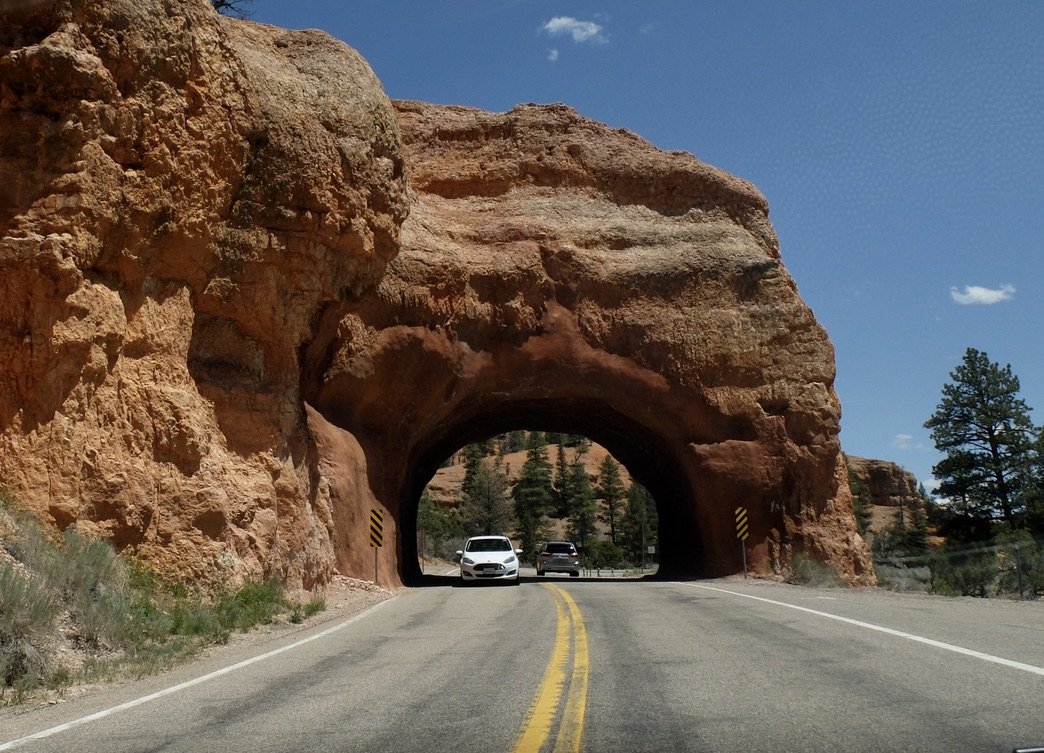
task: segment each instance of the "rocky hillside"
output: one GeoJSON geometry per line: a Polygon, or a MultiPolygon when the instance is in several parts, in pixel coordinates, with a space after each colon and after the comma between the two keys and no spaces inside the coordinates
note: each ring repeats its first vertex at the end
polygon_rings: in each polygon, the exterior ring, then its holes
{"type": "Polygon", "coordinates": [[[850,480],[853,487],[853,494],[860,495],[870,507],[870,518],[867,531],[872,535],[884,532],[894,527],[901,513],[907,524],[912,510],[916,507],[923,508],[920,491],[920,484],[914,475],[894,462],[877,459],[869,459],[846,454],[850,480]]]}
{"type": "MultiPolygon", "coordinates": [[[[451,506],[459,503],[461,496],[460,491],[464,481],[465,469],[463,453],[458,452],[453,455],[449,464],[439,468],[425,487],[432,499],[441,504],[451,506]]],[[[496,459],[502,466],[510,484],[514,485],[517,481],[523,465],[526,461],[528,453],[524,450],[489,457],[490,461],[496,459]]],[[[604,447],[593,443],[583,453],[582,462],[590,479],[595,483],[599,474],[601,464],[609,453],[604,447]]],[[[558,456],[558,444],[550,444],[545,448],[550,463],[554,466],[558,456]]],[[[630,486],[631,478],[625,467],[620,466],[620,478],[625,487],[630,486]]],[[[564,450],[567,463],[572,463],[576,455],[576,449],[567,446],[564,450]]]]}
{"type": "Polygon", "coordinates": [[[906,502],[919,496],[919,483],[914,475],[892,461],[869,459],[851,455],[846,455],[851,476],[857,480],[865,490],[869,502],[874,506],[897,508],[906,502]]]}

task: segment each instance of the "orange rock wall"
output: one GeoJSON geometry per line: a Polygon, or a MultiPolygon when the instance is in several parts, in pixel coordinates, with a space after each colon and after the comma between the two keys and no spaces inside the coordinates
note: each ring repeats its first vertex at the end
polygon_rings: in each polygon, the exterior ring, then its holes
{"type": "Polygon", "coordinates": [[[370,290],[395,252],[406,203],[397,125],[390,105],[366,63],[350,48],[318,32],[293,32],[222,18],[204,1],[112,0],[24,5],[6,13],[0,36],[0,288],[0,481],[18,500],[61,528],[71,524],[104,535],[175,575],[213,579],[284,573],[306,584],[327,578],[334,563],[332,536],[336,515],[321,484],[299,387],[297,353],[324,304],[370,290]]]}
{"type": "Polygon", "coordinates": [[[440,461],[466,441],[517,427],[584,432],[611,450],[657,496],[667,571],[721,575],[739,568],[731,511],[741,503],[751,510],[750,560],[760,573],[784,573],[797,550],[825,559],[851,582],[872,582],[869,557],[855,529],[839,441],[832,347],[784,268],[764,198],[753,186],[684,154],[661,152],[634,135],[588,121],[563,106],[521,106],[506,114],[388,100],[364,60],[346,46],[319,32],[295,32],[219,17],[204,0],[69,0],[4,6],[0,35],[0,352],[0,484],[47,522],[98,533],[171,575],[215,581],[279,574],[307,587],[340,572],[371,579],[375,561],[366,530],[370,508],[386,511],[386,544],[377,555],[382,584],[416,575],[414,531],[417,495],[440,461]]]}
{"type": "MultiPolygon", "coordinates": [[[[764,198],[753,186],[685,155],[663,153],[637,137],[585,119],[563,106],[522,106],[503,114],[401,101],[398,110],[410,180],[417,194],[402,233],[402,248],[373,296],[330,308],[306,357],[305,392],[318,411],[357,438],[371,470],[370,486],[406,529],[411,529],[417,495],[440,461],[464,442],[522,427],[584,433],[613,452],[659,501],[665,572],[725,575],[742,567],[733,519],[737,505],[749,508],[753,525],[748,556],[758,572],[785,574],[796,550],[829,561],[850,582],[873,581],[866,545],[856,532],[838,436],[839,406],[833,387],[833,349],[782,264],[764,198]]],[[[401,540],[399,556],[407,573],[416,559],[412,539],[401,540]]]]}

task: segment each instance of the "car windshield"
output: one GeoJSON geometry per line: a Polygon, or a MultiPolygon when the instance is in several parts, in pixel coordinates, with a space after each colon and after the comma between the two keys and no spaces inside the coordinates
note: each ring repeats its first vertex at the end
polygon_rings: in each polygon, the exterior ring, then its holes
{"type": "Polygon", "coordinates": [[[510,542],[506,539],[475,539],[468,542],[466,546],[466,551],[473,552],[486,552],[509,551],[511,550],[510,542]]]}
{"type": "Polygon", "coordinates": [[[546,552],[556,554],[571,554],[574,552],[574,548],[572,544],[564,543],[548,543],[545,549],[546,552]]]}

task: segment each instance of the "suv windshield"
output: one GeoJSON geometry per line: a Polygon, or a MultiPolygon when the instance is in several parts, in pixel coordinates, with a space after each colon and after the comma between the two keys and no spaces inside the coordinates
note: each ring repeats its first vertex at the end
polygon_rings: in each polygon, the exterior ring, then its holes
{"type": "Polygon", "coordinates": [[[548,543],[545,547],[545,552],[556,554],[571,554],[575,551],[572,544],[564,543],[548,543]]]}

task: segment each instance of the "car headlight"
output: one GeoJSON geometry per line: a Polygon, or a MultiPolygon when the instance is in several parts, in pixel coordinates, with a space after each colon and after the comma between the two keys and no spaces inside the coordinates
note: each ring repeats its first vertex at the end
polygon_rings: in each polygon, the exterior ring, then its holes
{"type": "Polygon", "coordinates": [[[465,557],[462,559],[463,564],[470,565],[475,565],[474,561],[471,558],[465,557]]]}
{"type": "Polygon", "coordinates": [[[504,560],[504,564],[508,564],[512,563],[516,561],[516,558],[513,554],[506,559],[504,560]]]}

